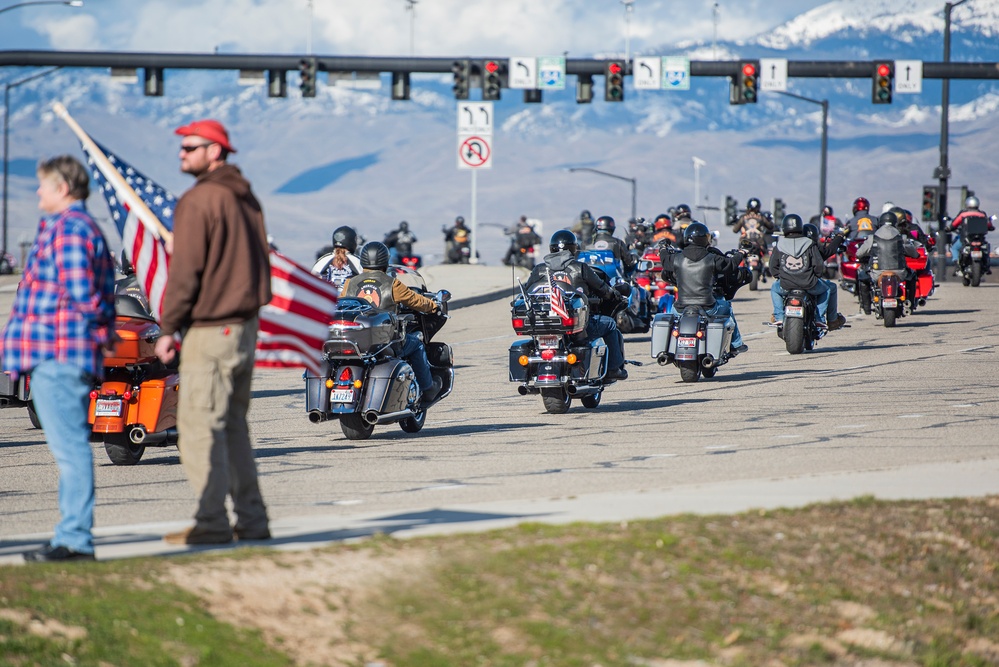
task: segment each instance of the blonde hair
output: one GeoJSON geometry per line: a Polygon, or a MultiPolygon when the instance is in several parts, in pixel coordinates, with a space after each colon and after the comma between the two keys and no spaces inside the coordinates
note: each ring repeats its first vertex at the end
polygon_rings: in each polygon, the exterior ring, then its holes
{"type": "Polygon", "coordinates": [[[344,248],[336,248],[334,251],[334,255],[332,261],[333,266],[338,269],[342,269],[347,265],[349,261],[347,256],[349,252],[344,248]]]}

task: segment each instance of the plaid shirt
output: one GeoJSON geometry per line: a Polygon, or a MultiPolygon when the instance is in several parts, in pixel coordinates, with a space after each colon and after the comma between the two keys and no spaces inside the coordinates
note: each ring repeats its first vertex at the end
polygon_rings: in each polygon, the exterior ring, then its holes
{"type": "Polygon", "coordinates": [[[2,368],[16,373],[29,371],[43,361],[54,360],[76,366],[98,378],[103,377],[103,358],[101,347],[108,339],[114,318],[114,265],[103,235],[81,202],[76,202],[62,212],[42,219],[16,294],[9,321],[2,333],[2,368]]]}

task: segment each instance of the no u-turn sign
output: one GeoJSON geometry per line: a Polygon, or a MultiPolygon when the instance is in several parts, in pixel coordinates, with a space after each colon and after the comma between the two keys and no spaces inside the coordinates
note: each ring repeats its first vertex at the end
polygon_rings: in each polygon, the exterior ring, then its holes
{"type": "Polygon", "coordinates": [[[489,169],[492,165],[491,137],[487,136],[475,135],[458,135],[458,169],[489,169]]]}

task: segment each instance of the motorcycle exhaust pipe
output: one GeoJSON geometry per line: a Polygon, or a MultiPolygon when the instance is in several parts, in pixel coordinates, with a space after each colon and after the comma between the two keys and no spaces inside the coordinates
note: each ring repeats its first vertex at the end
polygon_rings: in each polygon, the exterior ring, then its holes
{"type": "Polygon", "coordinates": [[[715,361],[714,357],[710,355],[706,355],[701,361],[702,367],[706,369],[710,369],[715,366],[715,361]]]}
{"type": "Polygon", "coordinates": [[[313,410],[308,413],[308,417],[311,423],[317,424],[326,421],[327,417],[325,413],[319,410],[313,410]]]}
{"type": "Polygon", "coordinates": [[[520,385],[517,389],[519,394],[523,396],[527,395],[530,393],[528,387],[525,385],[520,385]]]}
{"type": "Polygon", "coordinates": [[[147,432],[145,428],[141,426],[134,426],[129,433],[129,440],[135,444],[142,444],[146,440],[147,432]]]}
{"type": "Polygon", "coordinates": [[[145,427],[140,425],[132,428],[129,433],[129,440],[135,444],[156,445],[165,443],[170,444],[177,442],[178,432],[176,428],[169,428],[163,431],[152,433],[148,433],[145,427]]]}
{"type": "Polygon", "coordinates": [[[372,425],[389,422],[398,421],[405,418],[413,417],[417,414],[411,410],[407,409],[396,412],[380,414],[373,410],[369,411],[363,415],[363,419],[368,423],[372,425]]]}
{"type": "Polygon", "coordinates": [[[363,414],[362,419],[363,417],[364,421],[371,425],[376,425],[379,420],[379,415],[376,411],[372,410],[363,414]]]}
{"type": "Polygon", "coordinates": [[[927,302],[925,298],[921,298],[919,299],[918,300],[918,304],[920,307],[925,306],[927,302]]]}
{"type": "Polygon", "coordinates": [[[663,366],[667,365],[669,362],[666,354],[664,353],[657,356],[657,361],[658,365],[663,366]]]}

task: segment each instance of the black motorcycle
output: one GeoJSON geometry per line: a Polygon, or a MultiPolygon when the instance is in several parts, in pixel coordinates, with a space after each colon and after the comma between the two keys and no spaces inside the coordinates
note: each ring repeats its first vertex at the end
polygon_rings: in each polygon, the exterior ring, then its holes
{"type": "Polygon", "coordinates": [[[427,314],[401,309],[400,315],[375,309],[367,300],[351,298],[340,298],[330,323],[329,336],[323,345],[323,357],[327,365],[325,373],[320,376],[306,375],[306,407],[310,421],[316,423],[338,418],[343,434],[350,440],[368,439],[376,425],[397,422],[406,433],[417,433],[423,428],[428,409],[451,393],[454,379],[452,350],[447,344],[430,342],[447,321],[447,304],[451,294],[440,290],[433,297],[439,306],[439,313],[427,314]],[[420,393],[413,368],[399,356],[407,332],[422,335],[433,376],[441,381],[442,389],[431,404],[421,403],[420,393]]]}
{"type": "Polygon", "coordinates": [[[963,242],[958,259],[958,270],[962,278],[963,285],[978,287],[981,281],[982,275],[990,271],[989,260],[991,247],[986,238],[988,231],[988,221],[983,217],[974,217],[965,220],[961,227],[961,235],[963,242]]]}
{"type": "Polygon", "coordinates": [[[605,387],[613,384],[614,380],[604,380],[607,370],[607,347],[602,338],[587,342],[586,331],[590,313],[588,300],[582,293],[564,294],[563,301],[568,317],[562,317],[552,312],[550,290],[547,285],[538,285],[530,293],[522,289],[512,304],[512,324],[516,334],[528,337],[513,343],[509,351],[509,369],[510,381],[519,383],[518,391],[521,395],[540,394],[546,411],[555,414],[567,413],[573,398],[579,398],[584,407],[591,409],[598,407],[605,387]]]}
{"type": "Polygon", "coordinates": [[[760,241],[749,238],[744,238],[740,240],[739,248],[747,251],[742,264],[751,271],[751,280],[749,284],[750,291],[757,291],[759,283],[766,283],[768,271],[765,260],[766,255],[766,251],[760,241]]]}
{"type": "Polygon", "coordinates": [[[788,291],[783,300],[784,319],[782,324],[777,326],[777,334],[785,343],[787,351],[791,354],[800,354],[806,350],[812,350],[819,339],[825,335],[825,329],[818,328],[818,315],[817,304],[814,297],[804,290],[793,289],[788,291]]]}

